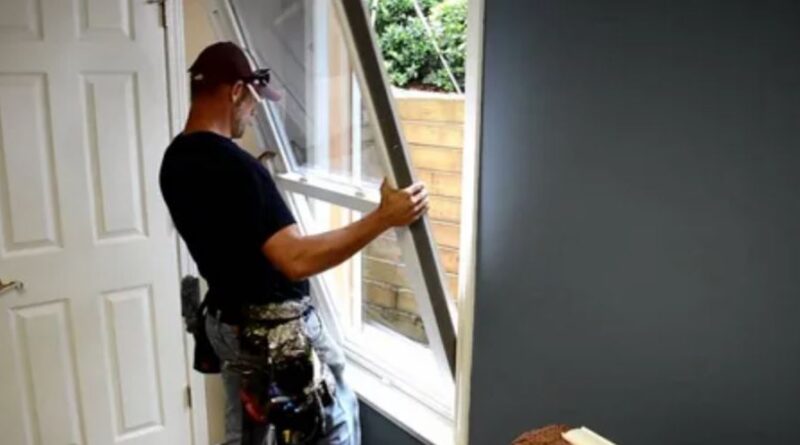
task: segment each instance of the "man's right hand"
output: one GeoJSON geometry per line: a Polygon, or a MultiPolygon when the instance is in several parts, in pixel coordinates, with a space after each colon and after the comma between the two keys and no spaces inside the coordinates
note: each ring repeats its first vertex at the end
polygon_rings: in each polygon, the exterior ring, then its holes
{"type": "Polygon", "coordinates": [[[404,189],[395,189],[389,186],[385,178],[380,188],[381,194],[381,201],[379,206],[377,212],[389,227],[407,226],[416,221],[429,209],[428,193],[423,183],[418,182],[404,189]]]}

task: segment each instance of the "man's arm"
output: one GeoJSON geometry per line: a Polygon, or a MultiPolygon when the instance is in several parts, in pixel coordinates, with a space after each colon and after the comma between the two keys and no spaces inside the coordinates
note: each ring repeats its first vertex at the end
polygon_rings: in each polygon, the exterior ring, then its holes
{"type": "Polygon", "coordinates": [[[295,223],[281,230],[268,239],[262,247],[263,253],[279,270],[291,280],[298,281],[325,271],[342,263],[351,257],[384,232],[393,227],[409,225],[418,219],[428,210],[428,196],[424,186],[420,182],[405,189],[395,191],[384,183],[381,188],[381,204],[377,209],[360,220],[342,228],[316,235],[303,236],[295,223]]]}

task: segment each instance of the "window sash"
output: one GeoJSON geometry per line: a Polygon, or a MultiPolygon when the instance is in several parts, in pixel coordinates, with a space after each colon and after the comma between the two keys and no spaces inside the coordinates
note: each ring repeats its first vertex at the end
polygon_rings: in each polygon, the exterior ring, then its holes
{"type": "MultiPolygon", "coordinates": [[[[370,118],[375,125],[378,150],[383,160],[384,169],[391,185],[403,188],[415,182],[407,146],[402,134],[393,101],[366,8],[361,0],[329,1],[340,19],[347,44],[370,118]]],[[[431,349],[442,372],[453,378],[455,374],[456,335],[453,309],[443,278],[443,273],[433,239],[430,223],[427,216],[407,228],[398,230],[398,239],[402,247],[409,280],[417,300],[417,306],[424,325],[431,349]]],[[[290,155],[288,140],[274,105],[266,102],[258,118],[260,138],[279,147],[280,155],[276,182],[288,200],[294,202],[290,191],[326,201],[361,212],[371,211],[377,203],[376,191],[339,183],[311,174],[302,174],[290,155]]],[[[248,49],[247,31],[238,19],[233,4],[226,0],[218,0],[220,4],[217,10],[218,32],[248,49]]],[[[315,289],[326,303],[323,310],[336,314],[332,299],[324,284],[318,284],[315,289]]],[[[303,215],[302,205],[295,205],[301,221],[311,215],[303,215]]],[[[340,330],[342,326],[330,316],[328,322],[340,330]]],[[[306,3],[312,5],[317,2],[311,0],[306,3]]]]}
{"type": "MultiPolygon", "coordinates": [[[[378,146],[384,157],[386,169],[395,186],[406,187],[415,182],[407,144],[402,133],[384,68],[365,3],[360,0],[332,1],[345,27],[345,38],[354,55],[353,59],[357,74],[362,86],[362,93],[373,122],[377,123],[378,137],[381,141],[378,146]]],[[[399,238],[404,245],[404,256],[417,299],[417,303],[433,352],[448,369],[452,378],[455,374],[456,335],[452,309],[443,278],[443,271],[439,261],[429,220],[425,217],[405,230],[400,231],[399,238]]]]}

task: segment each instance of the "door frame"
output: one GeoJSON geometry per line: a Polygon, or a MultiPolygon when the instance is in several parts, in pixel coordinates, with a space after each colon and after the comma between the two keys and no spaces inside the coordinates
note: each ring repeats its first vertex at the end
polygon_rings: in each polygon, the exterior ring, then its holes
{"type": "MultiPolygon", "coordinates": [[[[189,102],[185,47],[183,0],[163,0],[164,12],[166,71],[169,114],[169,134],[172,139],[182,130],[189,108],[189,102]]],[[[181,328],[183,336],[185,370],[187,379],[186,400],[189,409],[191,440],[192,445],[209,445],[209,437],[206,400],[205,379],[203,375],[194,371],[192,366],[194,343],[193,338],[181,328]]],[[[177,280],[188,274],[197,275],[197,269],[180,237],[176,235],[176,246],[179,264],[177,280]]]]}
{"type": "Polygon", "coordinates": [[[460,255],[458,290],[460,299],[458,325],[459,338],[456,355],[456,390],[454,440],[455,445],[469,445],[469,422],[470,414],[476,292],[477,262],[477,239],[479,199],[479,187],[481,152],[482,104],[483,95],[485,0],[467,0],[467,35],[465,65],[464,142],[462,160],[462,198],[460,244],[461,248],[460,255]]]}

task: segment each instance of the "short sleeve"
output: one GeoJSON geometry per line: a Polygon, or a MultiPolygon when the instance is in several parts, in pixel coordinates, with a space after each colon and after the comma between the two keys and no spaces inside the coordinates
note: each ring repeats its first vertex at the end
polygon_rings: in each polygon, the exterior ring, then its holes
{"type": "Polygon", "coordinates": [[[197,192],[208,198],[204,212],[207,216],[207,235],[218,239],[221,244],[232,243],[231,248],[241,247],[247,249],[259,248],[274,234],[287,226],[295,223],[295,219],[282,197],[270,175],[257,161],[244,158],[247,154],[234,153],[235,157],[224,158],[214,167],[215,172],[198,188],[197,192]]]}
{"type": "Polygon", "coordinates": [[[272,178],[268,172],[259,165],[252,171],[254,188],[257,192],[260,210],[258,220],[258,227],[256,233],[260,246],[264,243],[276,233],[286,227],[296,223],[296,220],[285,202],[272,178]]]}

